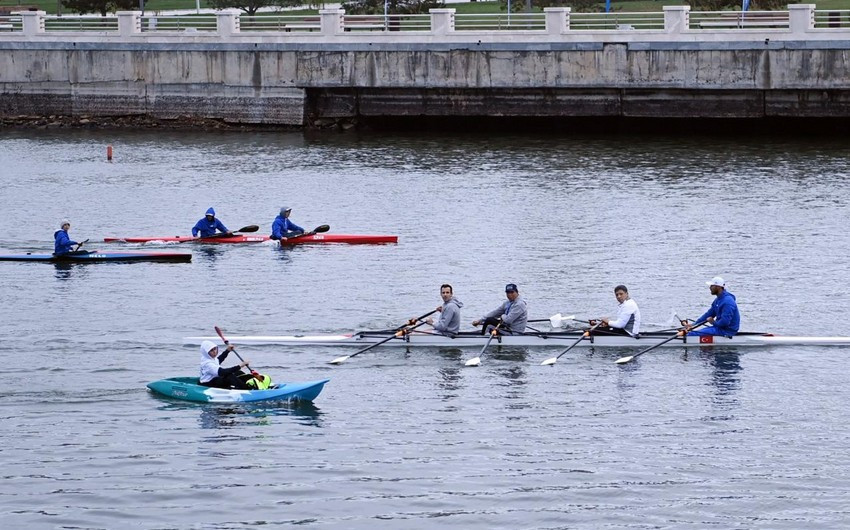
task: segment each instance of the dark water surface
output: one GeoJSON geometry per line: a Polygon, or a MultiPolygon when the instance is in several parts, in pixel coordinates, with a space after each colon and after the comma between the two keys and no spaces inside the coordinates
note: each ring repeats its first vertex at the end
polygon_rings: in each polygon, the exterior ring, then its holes
{"type": "MultiPolygon", "coordinates": [[[[850,524],[850,486],[847,348],[779,347],[718,351],[672,349],[652,352],[629,366],[612,363],[626,351],[575,349],[550,368],[538,364],[558,351],[542,348],[492,349],[477,369],[462,366],[477,351],[384,349],[365,353],[336,367],[326,361],[353,351],[327,348],[243,347],[240,353],[277,380],[332,379],[313,405],[202,406],[161,399],[149,394],[144,384],[162,377],[197,374],[197,348],[181,346],[184,335],[212,334],[214,324],[235,335],[330,332],[392,327],[439,304],[439,284],[449,281],[464,304],[464,326],[503,300],[504,283],[517,282],[534,319],[560,312],[594,317],[615,312],[614,285],[627,283],[648,324],[665,325],[673,312],[694,318],[712,301],[704,280],[723,274],[739,301],[745,330],[808,335],[850,335],[847,258],[849,185],[847,140],[674,137],[334,135],[311,137],[296,133],[60,132],[0,132],[0,254],[50,250],[61,218],[71,219],[73,239],[185,234],[210,205],[230,228],[259,223],[265,233],[281,205],[290,205],[294,222],[309,227],[329,223],[335,233],[397,233],[399,245],[303,247],[282,251],[271,245],[165,249],[193,252],[193,263],[71,265],[0,263],[0,347],[4,351],[0,392],[0,519],[6,528],[229,528],[294,525],[323,528],[847,528],[850,524]],[[106,144],[115,145],[115,161],[105,161],[106,144]]],[[[138,246],[93,244],[88,247],[138,250],[138,246]]]]}

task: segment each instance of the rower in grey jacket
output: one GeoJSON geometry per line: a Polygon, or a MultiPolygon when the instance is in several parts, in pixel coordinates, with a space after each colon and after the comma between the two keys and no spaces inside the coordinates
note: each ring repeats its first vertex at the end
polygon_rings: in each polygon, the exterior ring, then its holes
{"type": "Polygon", "coordinates": [[[511,283],[506,285],[505,289],[507,300],[497,308],[490,312],[480,319],[473,321],[473,326],[482,325],[482,334],[486,334],[489,326],[496,326],[500,321],[502,325],[499,329],[504,334],[516,334],[524,332],[527,322],[527,305],[524,299],[519,296],[518,290],[515,284],[511,283]]]}
{"type": "Polygon", "coordinates": [[[441,312],[439,320],[434,324],[432,317],[425,320],[428,324],[433,326],[434,330],[442,335],[453,336],[459,332],[461,316],[460,309],[464,305],[460,301],[453,297],[453,290],[451,285],[447,284],[442,284],[440,292],[443,302],[442,306],[437,307],[437,311],[441,312]]]}

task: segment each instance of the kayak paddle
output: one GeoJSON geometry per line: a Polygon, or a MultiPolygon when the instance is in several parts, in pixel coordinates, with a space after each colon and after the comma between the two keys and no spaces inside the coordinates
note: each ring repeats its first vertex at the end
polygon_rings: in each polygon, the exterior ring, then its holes
{"type": "MultiPolygon", "coordinates": [[[[223,333],[219,327],[215,326],[214,328],[224,343],[225,345],[229,345],[229,341],[224,337],[223,333]]],[[[235,348],[232,350],[240,360],[240,361],[244,363],[244,360],[236,350],[235,348]]],[[[250,366],[246,364],[246,366],[253,375],[254,371],[250,366]]]]}
{"type": "MultiPolygon", "coordinates": [[[[687,325],[678,329],[677,333],[669,338],[646,349],[632,356],[628,356],[617,359],[614,363],[621,364],[625,364],[642,355],[652,350],[677,338],[683,338],[688,329],[687,325]]],[[[708,321],[703,321],[689,327],[692,329],[703,325],[708,321]]]]}
{"type": "Polygon", "coordinates": [[[76,247],[73,252],[77,252],[85,243],[89,242],[89,239],[87,239],[82,242],[78,243],[76,247]]]}
{"type": "Polygon", "coordinates": [[[394,333],[389,337],[371,345],[351,355],[336,358],[329,362],[331,364],[339,364],[350,358],[354,357],[377,346],[385,343],[395,338],[402,338],[412,330],[426,323],[422,320],[438,311],[437,310],[433,310],[419,317],[410,320],[405,324],[393,330],[394,333]],[[412,327],[407,328],[417,321],[421,321],[412,327]]]}
{"type": "Polygon", "coordinates": [[[601,321],[592,326],[590,329],[584,331],[578,339],[565,350],[555,357],[550,358],[543,361],[540,365],[554,365],[557,360],[558,359],[580,343],[584,338],[589,338],[592,333],[601,323],[601,321]]]}
{"type": "Polygon", "coordinates": [[[490,332],[490,336],[481,351],[477,357],[470,359],[466,361],[465,366],[476,366],[480,365],[481,360],[480,358],[484,353],[487,348],[494,337],[498,334],[498,329],[502,324],[501,320],[498,325],[490,332]]]}
{"type": "Polygon", "coordinates": [[[241,233],[251,233],[256,232],[260,229],[258,225],[248,225],[237,230],[229,233],[223,233],[215,234],[211,236],[200,238],[201,239],[214,239],[221,238],[230,237],[234,234],[241,233]]]}
{"type": "Polygon", "coordinates": [[[330,226],[326,224],[324,225],[320,225],[311,231],[287,238],[287,240],[297,239],[298,238],[307,237],[313,235],[317,233],[321,233],[328,232],[330,228],[330,226]]]}

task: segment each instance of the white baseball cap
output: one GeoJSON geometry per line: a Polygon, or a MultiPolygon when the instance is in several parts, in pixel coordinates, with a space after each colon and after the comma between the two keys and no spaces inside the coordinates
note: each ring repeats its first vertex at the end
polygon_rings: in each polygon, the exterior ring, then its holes
{"type": "Polygon", "coordinates": [[[709,286],[718,286],[726,288],[725,287],[725,282],[723,278],[719,276],[715,276],[711,281],[704,282],[709,286]]]}

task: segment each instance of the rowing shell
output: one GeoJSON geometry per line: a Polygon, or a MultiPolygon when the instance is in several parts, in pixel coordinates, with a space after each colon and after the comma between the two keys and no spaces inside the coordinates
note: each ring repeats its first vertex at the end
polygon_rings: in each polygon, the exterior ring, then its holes
{"type": "Polygon", "coordinates": [[[62,263],[122,262],[136,262],[140,261],[153,262],[191,262],[191,254],[185,253],[153,252],[121,252],[81,251],[57,256],[53,254],[38,254],[0,255],[0,261],[16,261],[62,263]]]}
{"type": "MultiPolygon", "coordinates": [[[[668,342],[661,347],[691,346],[698,347],[798,345],[841,346],[850,346],[850,337],[828,337],[784,336],[755,332],[743,332],[731,338],[716,336],[688,336],[668,342]]],[[[326,346],[348,346],[359,347],[374,344],[393,336],[393,331],[376,331],[337,335],[248,336],[236,336],[228,338],[231,342],[248,345],[326,346]]],[[[450,348],[483,347],[489,337],[476,332],[462,332],[452,338],[430,332],[414,332],[403,337],[387,341],[380,347],[437,347],[450,348]]],[[[628,347],[646,348],[673,336],[674,332],[646,332],[638,339],[625,335],[606,334],[600,333],[578,343],[577,347],[619,348],[628,347]]],[[[545,346],[564,347],[579,339],[584,331],[565,331],[560,332],[497,336],[492,345],[513,346],[545,346]]],[[[199,344],[203,339],[222,343],[218,337],[195,337],[184,338],[184,344],[199,344]]]]}
{"type": "MultiPolygon", "coordinates": [[[[228,244],[251,243],[262,243],[270,240],[270,236],[246,235],[235,235],[230,237],[196,238],[189,236],[163,236],[141,237],[110,237],[104,238],[104,242],[111,243],[184,243],[188,242],[206,244],[228,244]]],[[[398,243],[398,236],[390,235],[329,234],[325,233],[301,237],[290,238],[283,244],[288,245],[339,243],[350,244],[377,244],[398,243]]]]}

